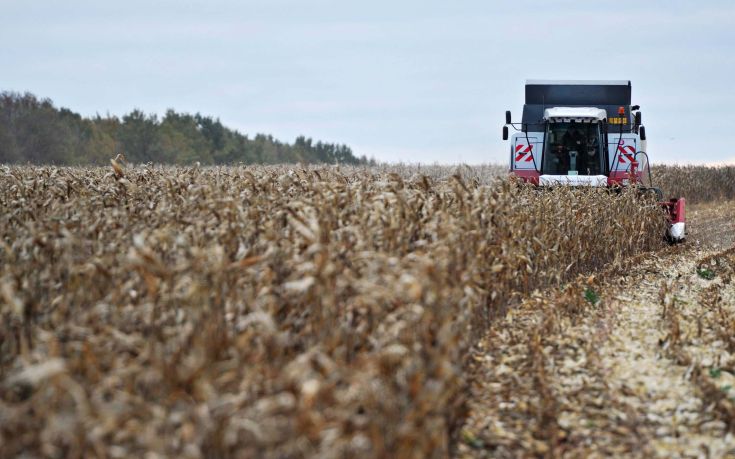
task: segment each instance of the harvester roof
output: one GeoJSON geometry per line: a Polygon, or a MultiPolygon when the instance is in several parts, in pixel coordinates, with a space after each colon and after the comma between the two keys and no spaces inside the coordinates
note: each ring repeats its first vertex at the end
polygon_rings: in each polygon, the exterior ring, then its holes
{"type": "Polygon", "coordinates": [[[621,124],[624,132],[630,132],[630,112],[632,88],[629,80],[610,81],[594,80],[527,80],[525,88],[525,103],[523,111],[522,123],[529,125],[528,130],[533,131],[543,130],[543,122],[545,111],[550,108],[563,107],[584,107],[604,110],[609,121],[615,125],[615,132],[619,131],[621,124]],[[620,107],[624,107],[624,115],[619,114],[620,107]]]}
{"type": "Polygon", "coordinates": [[[544,112],[544,119],[567,122],[572,120],[580,122],[600,121],[606,118],[607,114],[605,110],[592,107],[555,107],[551,108],[547,108],[544,112]]]}

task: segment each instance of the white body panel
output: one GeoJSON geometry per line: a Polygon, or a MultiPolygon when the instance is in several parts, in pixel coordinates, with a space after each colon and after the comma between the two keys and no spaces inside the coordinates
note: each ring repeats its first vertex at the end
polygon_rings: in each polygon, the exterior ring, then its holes
{"type": "Polygon", "coordinates": [[[640,145],[640,140],[638,135],[633,133],[623,133],[621,139],[620,134],[610,133],[608,136],[608,158],[611,171],[628,171],[632,161],[637,160],[639,163],[638,170],[643,170],[646,166],[645,161],[645,157],[641,156],[636,157],[637,152],[642,151],[639,147],[640,145]]]}
{"type": "Polygon", "coordinates": [[[542,162],[543,140],[544,136],[544,132],[528,132],[528,136],[523,132],[512,134],[510,145],[510,164],[512,170],[540,170],[542,162]]]}
{"type": "Polygon", "coordinates": [[[542,186],[557,185],[580,186],[602,187],[607,185],[607,177],[604,175],[596,175],[592,176],[584,175],[541,175],[538,183],[542,186]]]}

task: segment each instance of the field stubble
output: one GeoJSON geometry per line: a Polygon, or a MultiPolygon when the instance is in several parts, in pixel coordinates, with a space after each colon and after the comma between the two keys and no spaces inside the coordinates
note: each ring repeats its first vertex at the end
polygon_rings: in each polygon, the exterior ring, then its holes
{"type": "Polygon", "coordinates": [[[663,219],[659,207],[628,192],[558,190],[541,192],[502,179],[488,184],[459,173],[439,181],[423,175],[341,168],[245,167],[221,168],[125,167],[117,163],[112,168],[5,167],[0,176],[0,234],[0,442],[3,457],[24,453],[52,457],[168,455],[182,457],[329,457],[362,456],[445,457],[466,414],[469,350],[493,320],[532,291],[557,285],[662,245],[663,219]]]}

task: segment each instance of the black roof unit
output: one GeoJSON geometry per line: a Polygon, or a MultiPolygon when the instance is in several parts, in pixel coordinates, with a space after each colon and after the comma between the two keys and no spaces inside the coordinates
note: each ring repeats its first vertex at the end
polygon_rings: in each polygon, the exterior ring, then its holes
{"type": "Polygon", "coordinates": [[[543,130],[542,118],[545,109],[555,107],[595,107],[607,110],[608,120],[623,118],[623,122],[619,124],[610,124],[609,128],[610,132],[619,132],[622,125],[624,132],[630,132],[631,128],[630,117],[631,95],[631,84],[630,80],[610,81],[584,80],[527,80],[525,88],[525,102],[522,121],[527,126],[529,131],[538,131],[543,130]],[[618,114],[619,107],[624,107],[626,114],[622,117],[618,114]]]}

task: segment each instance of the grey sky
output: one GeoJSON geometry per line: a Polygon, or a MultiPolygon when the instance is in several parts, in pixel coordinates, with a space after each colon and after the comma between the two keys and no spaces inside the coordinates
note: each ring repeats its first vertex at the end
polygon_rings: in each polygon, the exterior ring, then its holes
{"type": "Polygon", "coordinates": [[[464,163],[507,162],[507,146],[499,139],[505,109],[521,115],[524,79],[632,79],[634,103],[641,104],[653,162],[735,163],[735,151],[728,142],[735,119],[735,87],[730,81],[735,70],[735,1],[510,1],[389,1],[351,2],[326,0],[210,1],[0,1],[0,90],[30,91],[86,115],[110,113],[120,115],[134,108],[161,114],[168,108],[212,115],[244,133],[265,132],[291,142],[298,134],[350,145],[356,152],[387,161],[464,163]]]}

